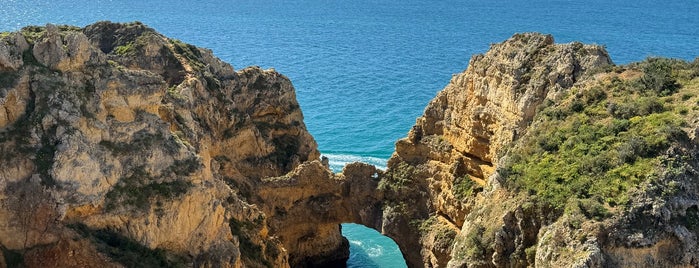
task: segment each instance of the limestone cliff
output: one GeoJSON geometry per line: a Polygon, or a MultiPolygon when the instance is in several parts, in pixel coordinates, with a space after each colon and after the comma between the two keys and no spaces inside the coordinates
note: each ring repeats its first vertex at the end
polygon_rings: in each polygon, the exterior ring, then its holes
{"type": "Polygon", "coordinates": [[[167,38],[140,23],[121,24],[102,22],[82,28],[64,26],[28,27],[17,33],[3,33],[0,42],[0,213],[0,243],[7,266],[22,264],[27,267],[131,266],[137,263],[149,266],[172,266],[185,265],[227,267],[288,266],[288,254],[275,234],[269,232],[264,211],[254,204],[260,200],[255,190],[265,177],[283,175],[303,162],[319,158],[315,142],[306,130],[290,80],[275,71],[247,68],[240,71],[214,57],[210,51],[167,38]]]}
{"type": "Polygon", "coordinates": [[[536,34],[518,34],[503,43],[493,45],[487,53],[472,58],[466,71],[453,77],[450,83],[427,107],[405,139],[400,140],[379,185],[384,198],[382,231],[397,241],[410,267],[677,267],[692,267],[698,265],[697,235],[694,221],[699,194],[694,187],[697,174],[697,114],[695,108],[699,62],[690,63],[656,58],[627,66],[614,66],[603,47],[579,44],[554,44],[551,36],[536,34]]]}
{"type": "Polygon", "coordinates": [[[412,221],[428,221],[422,229],[441,233],[437,234],[419,232],[422,224],[411,224],[407,221],[394,223],[397,230],[411,230],[396,232],[396,235],[409,233],[410,237],[398,237],[399,244],[411,244],[410,250],[423,252],[419,255],[415,254],[407,260],[413,264],[423,263],[435,266],[445,266],[451,251],[451,242],[464,224],[465,216],[475,208],[482,205],[473,197],[486,186],[488,178],[495,172],[496,162],[511,142],[524,132],[531,122],[538,106],[548,99],[554,99],[570,88],[590,70],[612,64],[602,47],[577,44],[554,45],[552,36],[533,34],[519,34],[503,43],[493,45],[485,55],[477,55],[472,58],[466,71],[453,77],[450,83],[427,107],[406,138],[396,142],[396,152],[389,161],[388,177],[385,181],[390,191],[396,193],[392,201],[398,206],[412,207],[410,200],[419,200],[420,209],[404,211],[412,221]],[[403,198],[406,185],[417,185],[420,191],[411,193],[408,199],[403,198]]]}

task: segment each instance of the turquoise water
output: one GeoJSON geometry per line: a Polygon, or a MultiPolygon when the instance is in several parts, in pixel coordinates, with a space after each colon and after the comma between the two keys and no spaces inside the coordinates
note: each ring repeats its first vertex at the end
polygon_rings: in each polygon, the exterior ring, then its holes
{"type": "Polygon", "coordinates": [[[399,249],[391,239],[374,230],[358,224],[342,224],[343,233],[348,239],[350,243],[350,260],[348,263],[348,268],[399,268],[406,267],[405,261],[403,260],[399,249]]]}
{"type": "MultiPolygon", "coordinates": [[[[35,0],[0,0],[0,31],[15,30],[27,25],[47,23],[85,25],[98,20],[127,21],[142,21],[168,36],[211,49],[222,59],[233,64],[238,69],[252,64],[266,68],[272,67],[291,78],[297,88],[297,97],[305,114],[307,127],[317,140],[321,151],[330,158],[332,167],[338,171],[344,163],[359,160],[382,166],[393,150],[395,140],[404,136],[435,93],[447,84],[452,75],[465,69],[471,54],[486,52],[490,43],[500,42],[517,32],[536,31],[554,34],[557,42],[579,41],[606,45],[615,63],[625,63],[641,60],[649,56],[664,56],[692,60],[699,55],[699,0],[676,1],[626,0],[615,1],[511,0],[447,0],[443,1],[391,0],[297,0],[293,1],[269,0],[200,1],[90,0],[62,1],[35,0]]],[[[388,263],[401,263],[400,255],[389,249],[380,254],[363,254],[357,252],[371,252],[364,240],[373,239],[368,231],[345,227],[345,233],[353,243],[350,267],[387,267],[388,263]]]]}

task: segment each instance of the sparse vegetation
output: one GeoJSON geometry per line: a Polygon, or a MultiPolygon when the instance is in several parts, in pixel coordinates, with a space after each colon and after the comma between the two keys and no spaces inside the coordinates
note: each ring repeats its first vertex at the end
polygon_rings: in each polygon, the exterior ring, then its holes
{"type": "Polygon", "coordinates": [[[155,200],[162,198],[167,199],[171,199],[176,198],[186,193],[192,186],[191,182],[180,180],[166,181],[160,182],[149,173],[142,167],[139,167],[132,170],[132,173],[127,177],[121,179],[118,184],[113,187],[105,196],[105,209],[109,211],[119,208],[137,208],[142,210],[149,209],[151,204],[155,200]]]}
{"type": "Polygon", "coordinates": [[[535,266],[536,252],[537,245],[533,245],[525,249],[525,254],[527,262],[528,263],[533,266],[535,266]]]}
{"type": "Polygon", "coordinates": [[[135,53],[135,51],[134,42],[129,42],[125,44],[124,45],[118,46],[114,48],[113,52],[117,55],[123,56],[135,53]]]}
{"type": "Polygon", "coordinates": [[[423,237],[430,235],[433,235],[433,242],[434,248],[444,251],[449,251],[457,234],[453,228],[446,225],[440,222],[437,216],[433,216],[421,221],[415,221],[414,224],[418,224],[417,228],[418,228],[423,237]]]}
{"type": "Polygon", "coordinates": [[[28,43],[32,44],[36,42],[44,33],[46,31],[45,27],[37,26],[29,26],[22,28],[19,32],[24,36],[28,43]]]}
{"type": "Polygon", "coordinates": [[[406,186],[406,184],[412,181],[417,171],[415,167],[411,165],[404,162],[401,162],[398,166],[391,169],[389,173],[388,172],[386,177],[385,175],[379,183],[378,188],[384,190],[390,190],[397,191],[406,186]]]}
{"type": "Polygon", "coordinates": [[[272,254],[276,253],[278,255],[279,253],[271,242],[267,240],[264,252],[262,246],[254,243],[249,235],[251,233],[259,232],[258,228],[262,225],[264,218],[261,216],[257,218],[255,222],[243,221],[239,221],[233,217],[229,222],[229,224],[232,234],[238,236],[239,247],[243,261],[248,265],[253,264],[261,264],[266,267],[273,267],[266,255],[268,252],[272,254]]]}
{"type": "Polygon", "coordinates": [[[660,177],[663,169],[661,158],[672,144],[685,142],[688,138],[686,133],[682,130],[690,113],[685,104],[673,101],[680,98],[689,103],[698,87],[681,88],[696,76],[685,75],[678,79],[680,73],[694,73],[686,70],[696,67],[687,63],[674,60],[652,58],[626,68],[644,73],[639,78],[623,80],[615,75],[591,87],[574,89],[569,92],[569,96],[556,105],[548,105],[542,108],[528,134],[523,137],[518,147],[510,151],[509,160],[500,171],[507,179],[507,185],[535,194],[555,208],[562,209],[572,197],[577,199],[581,210],[588,218],[601,219],[607,216],[606,206],[627,205],[630,191],[642,183],[660,177]]]}
{"type": "Polygon", "coordinates": [[[174,164],[168,168],[168,171],[173,173],[179,176],[187,176],[201,169],[202,165],[200,161],[197,157],[192,157],[182,160],[176,160],[174,164]]]}
{"type": "Polygon", "coordinates": [[[468,259],[479,260],[484,258],[488,248],[492,246],[492,243],[486,239],[484,233],[486,230],[483,226],[477,225],[474,229],[467,233],[465,237],[465,249],[466,247],[465,255],[468,259]]]}
{"type": "Polygon", "coordinates": [[[69,226],[84,238],[91,240],[98,250],[108,256],[113,260],[127,267],[187,267],[185,257],[176,255],[168,252],[162,249],[151,249],[133,240],[114,231],[106,229],[91,229],[82,224],[73,224],[69,226]]]}
{"type": "Polygon", "coordinates": [[[454,197],[460,200],[471,196],[474,194],[479,192],[483,190],[483,187],[474,181],[467,175],[461,177],[455,178],[453,186],[453,191],[454,197]]]}
{"type": "Polygon", "coordinates": [[[174,52],[178,54],[187,59],[190,66],[197,70],[201,70],[206,66],[202,61],[202,57],[201,53],[197,47],[190,44],[188,44],[176,39],[169,39],[169,41],[173,46],[174,52]]]}
{"type": "Polygon", "coordinates": [[[131,142],[115,142],[104,140],[99,143],[102,146],[111,151],[113,155],[126,155],[156,146],[166,141],[161,133],[152,133],[143,131],[134,134],[131,142]]]}

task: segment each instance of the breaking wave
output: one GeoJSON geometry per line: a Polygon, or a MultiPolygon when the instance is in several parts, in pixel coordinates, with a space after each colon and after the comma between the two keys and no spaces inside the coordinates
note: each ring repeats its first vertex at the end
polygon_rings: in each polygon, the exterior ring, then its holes
{"type": "Polygon", "coordinates": [[[361,162],[373,165],[380,169],[385,170],[387,165],[387,159],[380,158],[376,157],[366,156],[361,156],[346,154],[335,154],[329,153],[331,154],[321,154],[329,159],[329,163],[330,169],[334,172],[341,172],[344,166],[349,163],[357,162],[361,162]]]}

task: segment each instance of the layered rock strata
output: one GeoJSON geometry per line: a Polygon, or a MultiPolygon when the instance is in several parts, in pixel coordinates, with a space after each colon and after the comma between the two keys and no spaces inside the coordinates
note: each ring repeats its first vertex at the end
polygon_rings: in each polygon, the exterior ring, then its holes
{"type": "MultiPolygon", "coordinates": [[[[487,53],[472,58],[466,71],[453,77],[449,85],[432,100],[405,139],[400,140],[379,185],[383,197],[382,231],[398,243],[410,267],[690,267],[698,265],[697,235],[694,221],[699,194],[694,187],[697,175],[697,114],[688,111],[696,91],[698,60],[691,64],[669,60],[652,60],[627,67],[614,67],[603,47],[576,43],[555,45],[551,36],[536,34],[518,34],[502,43],[493,45],[487,53]],[[574,141],[575,137],[540,137],[532,143],[535,136],[554,126],[550,121],[577,116],[593,125],[595,116],[618,137],[628,137],[631,128],[613,129],[615,123],[647,124],[640,132],[647,140],[640,143],[638,135],[604,153],[590,151],[586,156],[592,159],[616,159],[630,148],[632,153],[619,162],[598,162],[591,166],[557,166],[558,170],[586,170],[590,172],[616,172],[608,183],[619,186],[605,196],[629,195],[622,205],[591,193],[594,189],[571,189],[582,194],[566,197],[568,203],[550,203],[545,194],[555,195],[559,188],[526,188],[523,183],[512,179],[510,163],[526,154],[553,154],[562,146],[570,147],[576,144],[560,144],[558,139],[574,141]],[[654,170],[632,169],[633,164],[644,161],[657,161],[654,170]],[[619,113],[619,105],[636,105],[629,114],[619,113]],[[653,140],[662,140],[652,153],[648,151],[653,140]],[[617,180],[639,181],[637,185],[627,186],[617,180]],[[549,113],[534,122],[541,110],[549,113]],[[654,121],[661,117],[673,118],[661,123],[654,121]],[[651,102],[652,109],[643,108],[644,101],[651,102]],[[538,151],[530,149],[531,144],[545,148],[538,151]],[[685,79],[681,86],[674,77],[685,79]],[[617,103],[619,98],[633,104],[617,103]],[[657,104],[663,98],[667,105],[657,104]],[[642,98],[635,103],[629,98],[642,98]],[[641,178],[632,172],[641,172],[641,178]]],[[[549,178],[540,177],[529,184],[564,188],[568,178],[558,178],[561,182],[536,182],[549,178]]],[[[573,126],[578,135],[591,135],[573,126]]],[[[597,180],[609,180],[601,175],[597,180]]]]}
{"type": "Polygon", "coordinates": [[[293,87],[288,79],[275,71],[247,68],[240,71],[214,57],[210,51],[167,38],[140,23],[122,24],[102,22],[82,28],[64,26],[28,27],[17,33],[3,34],[0,44],[0,148],[0,244],[10,267],[22,262],[26,267],[130,266],[137,262],[145,265],[170,266],[192,263],[196,266],[253,267],[264,265],[279,267],[288,266],[288,254],[275,234],[269,232],[264,211],[256,204],[261,201],[255,190],[264,178],[284,175],[303,162],[319,158],[315,142],[306,130],[293,87]]]}
{"type": "Polygon", "coordinates": [[[420,227],[407,221],[397,221],[394,228],[401,231],[395,233],[397,243],[404,245],[411,245],[407,251],[422,252],[407,257],[409,263],[419,267],[423,263],[436,267],[445,266],[450,257],[452,240],[463,226],[467,214],[481,206],[474,196],[485,187],[494,183],[487,180],[495,173],[498,160],[510,144],[526,131],[536,112],[537,107],[549,99],[554,99],[570,88],[590,70],[610,65],[611,61],[602,47],[578,44],[554,44],[552,36],[535,34],[519,34],[500,44],[495,44],[485,55],[477,55],[472,58],[466,71],[453,77],[450,83],[431,101],[406,138],[396,142],[396,151],[389,161],[388,177],[386,181],[396,207],[414,207],[414,200],[418,200],[419,209],[392,212],[386,214],[415,221],[429,221],[423,230],[434,230],[440,234],[420,231],[420,227]],[[401,234],[414,234],[404,239],[401,234]],[[474,185],[466,190],[462,185],[474,185]]]}

